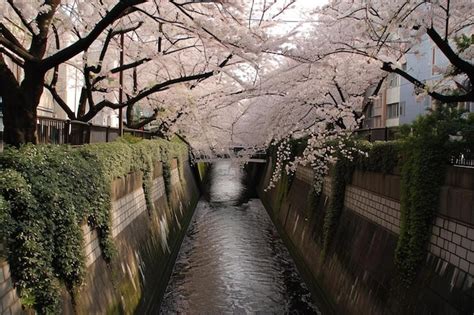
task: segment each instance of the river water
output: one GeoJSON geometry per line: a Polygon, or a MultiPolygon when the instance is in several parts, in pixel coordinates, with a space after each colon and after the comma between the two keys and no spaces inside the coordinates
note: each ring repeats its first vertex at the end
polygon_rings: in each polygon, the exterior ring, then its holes
{"type": "Polygon", "coordinates": [[[251,313],[270,314],[306,314],[319,313],[312,302],[310,293],[297,272],[295,265],[262,204],[258,199],[243,200],[245,188],[242,182],[244,174],[242,168],[229,162],[219,162],[212,165],[209,192],[209,200],[200,200],[192,221],[183,242],[161,305],[161,314],[181,313],[190,314],[246,314],[251,313]]]}

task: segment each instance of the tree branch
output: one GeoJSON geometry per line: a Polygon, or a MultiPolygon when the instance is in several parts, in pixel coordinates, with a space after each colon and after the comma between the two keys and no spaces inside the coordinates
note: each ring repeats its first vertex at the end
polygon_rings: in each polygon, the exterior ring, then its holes
{"type": "MultiPolygon", "coordinates": [[[[223,68],[232,58],[233,56],[231,53],[225,60],[218,65],[219,68],[223,68]]],[[[202,78],[197,80],[190,88],[191,90],[195,88],[198,84],[208,78],[207,76],[206,78],[202,78]]]]}
{"type": "Polygon", "coordinates": [[[474,83],[474,65],[460,58],[458,54],[457,55],[446,40],[445,42],[433,27],[427,29],[427,33],[432,40],[443,53],[447,58],[450,62],[453,65],[468,76],[471,83],[474,83]]]}
{"type": "Polygon", "coordinates": [[[148,117],[144,117],[140,118],[139,122],[135,123],[128,123],[127,121],[127,127],[133,129],[139,129],[143,127],[149,123],[154,122],[152,121],[156,120],[159,111],[157,110],[159,109],[155,109],[153,114],[152,115],[148,117]]]}
{"type": "Polygon", "coordinates": [[[4,46],[19,57],[20,57],[26,61],[31,61],[33,62],[38,60],[33,56],[21,46],[17,46],[6,37],[3,35],[4,36],[0,36],[0,45],[4,46]]]}
{"type": "Polygon", "coordinates": [[[410,82],[415,85],[416,88],[422,89],[427,91],[428,95],[439,101],[443,103],[470,102],[474,102],[474,90],[472,90],[468,93],[463,95],[444,95],[433,91],[429,91],[428,87],[423,83],[409,74],[402,70],[393,66],[392,62],[383,62],[382,70],[389,72],[396,73],[400,75],[410,82]]]}
{"type": "Polygon", "coordinates": [[[110,72],[114,74],[114,73],[118,73],[118,72],[127,70],[133,68],[134,68],[147,62],[153,60],[150,58],[143,58],[139,60],[128,64],[111,69],[110,72]]]}
{"type": "Polygon", "coordinates": [[[38,31],[32,33],[32,37],[30,45],[28,52],[39,60],[44,57],[47,49],[47,39],[49,31],[49,27],[53,19],[53,17],[56,12],[57,8],[60,4],[61,0],[44,0],[43,5],[50,7],[47,11],[40,10],[35,19],[35,21],[38,31]]]}
{"type": "Polygon", "coordinates": [[[33,30],[30,25],[30,24],[25,18],[19,9],[14,5],[13,0],[9,0],[6,2],[8,2],[14,11],[20,19],[22,23],[28,30],[31,34],[34,34],[33,30]]]}
{"type": "Polygon", "coordinates": [[[166,134],[169,130],[173,124],[175,124],[178,120],[184,113],[181,111],[179,112],[178,112],[177,116],[168,123],[169,122],[162,122],[158,127],[155,132],[155,134],[162,138],[164,138],[166,134]]]}
{"type": "Polygon", "coordinates": [[[51,94],[56,102],[66,113],[69,119],[74,120],[76,119],[76,117],[75,113],[71,110],[67,104],[61,97],[57,92],[57,91],[54,86],[46,84],[44,86],[51,94]]]}
{"type": "Polygon", "coordinates": [[[14,75],[7,65],[1,52],[0,53],[0,93],[1,95],[5,95],[10,93],[14,90],[18,90],[19,86],[17,81],[14,75]]]}
{"type": "Polygon", "coordinates": [[[0,53],[2,53],[4,54],[16,64],[21,67],[25,66],[24,65],[24,64],[23,60],[22,60],[15,55],[11,53],[6,49],[4,47],[0,47],[0,53]]]}
{"type": "Polygon", "coordinates": [[[341,88],[338,83],[334,80],[335,85],[337,90],[342,102],[344,103],[346,101],[341,88]]]}
{"type": "Polygon", "coordinates": [[[118,19],[128,14],[127,10],[132,8],[134,6],[146,2],[146,0],[121,0],[100,20],[86,37],[80,39],[74,43],[53,55],[42,60],[40,66],[43,71],[46,71],[54,67],[55,65],[60,64],[70,59],[88,48],[106,28],[118,19]]]}
{"type": "Polygon", "coordinates": [[[8,40],[14,45],[18,47],[20,49],[26,52],[28,51],[24,48],[24,47],[18,40],[14,34],[2,23],[0,21],[0,33],[8,40]]]}
{"type": "MultiPolygon", "coordinates": [[[[152,94],[166,90],[170,88],[170,86],[181,83],[197,80],[201,80],[206,79],[214,75],[214,71],[210,71],[203,73],[194,75],[186,76],[168,80],[154,85],[153,87],[146,89],[121,104],[114,103],[105,99],[94,106],[90,106],[89,112],[80,118],[83,121],[88,121],[94,117],[99,111],[106,107],[114,109],[118,109],[130,106],[136,103],[152,94]]],[[[233,57],[230,54],[225,60],[221,62],[218,66],[220,68],[224,67],[229,61],[233,57]]]]}
{"type": "Polygon", "coordinates": [[[110,30],[107,34],[106,38],[99,57],[98,66],[93,67],[93,66],[89,67],[89,71],[97,74],[101,71],[103,62],[104,59],[110,43],[113,37],[117,35],[124,34],[138,29],[144,23],[141,21],[135,26],[133,26],[128,28],[116,30],[110,30]]]}
{"type": "MultiPolygon", "coordinates": [[[[58,80],[59,72],[59,65],[56,65],[54,69],[53,77],[51,82],[50,85],[54,88],[56,85],[58,80]]],[[[59,50],[60,48],[60,40],[59,35],[57,29],[54,24],[52,26],[53,32],[55,36],[55,41],[56,49],[59,50]]]]}

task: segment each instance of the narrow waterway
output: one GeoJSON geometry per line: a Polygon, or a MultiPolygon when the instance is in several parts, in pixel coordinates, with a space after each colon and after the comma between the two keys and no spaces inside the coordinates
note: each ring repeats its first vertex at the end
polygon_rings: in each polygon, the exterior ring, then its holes
{"type": "Polygon", "coordinates": [[[233,165],[228,162],[221,162],[212,165],[209,192],[209,201],[203,200],[199,202],[192,222],[185,237],[161,305],[161,313],[166,314],[175,313],[198,314],[216,314],[229,313],[233,314],[262,313],[288,313],[307,314],[318,313],[316,306],[312,303],[311,296],[296,269],[295,265],[259,199],[242,200],[246,190],[243,184],[243,170],[237,165],[233,165]]]}

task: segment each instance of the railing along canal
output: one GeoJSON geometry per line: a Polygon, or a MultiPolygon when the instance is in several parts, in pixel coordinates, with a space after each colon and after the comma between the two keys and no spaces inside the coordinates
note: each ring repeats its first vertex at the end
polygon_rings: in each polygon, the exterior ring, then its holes
{"type": "MultiPolygon", "coordinates": [[[[38,143],[47,144],[68,144],[79,145],[91,143],[109,142],[115,140],[119,135],[119,129],[108,126],[93,125],[93,124],[80,121],[63,120],[49,117],[38,117],[37,129],[38,143]]],[[[146,139],[152,139],[152,132],[149,131],[124,128],[124,134],[128,134],[146,139]]]]}
{"type": "MultiPolygon", "coordinates": [[[[397,139],[398,127],[386,127],[382,128],[375,128],[359,129],[354,132],[355,135],[362,139],[366,140],[370,142],[379,141],[392,141],[397,139]]],[[[467,151],[457,156],[452,156],[450,159],[450,164],[454,166],[465,167],[474,167],[474,152],[467,151]]]]}

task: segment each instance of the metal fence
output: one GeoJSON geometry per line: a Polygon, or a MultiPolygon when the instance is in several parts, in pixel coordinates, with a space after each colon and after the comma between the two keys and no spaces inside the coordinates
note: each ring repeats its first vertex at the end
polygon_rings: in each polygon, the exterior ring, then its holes
{"type": "Polygon", "coordinates": [[[357,130],[354,132],[359,138],[364,139],[371,142],[376,141],[388,141],[395,140],[397,136],[398,128],[394,127],[390,128],[389,127],[386,127],[382,128],[375,128],[361,129],[357,130]]]}
{"type": "Polygon", "coordinates": [[[37,131],[38,143],[51,144],[61,144],[66,142],[67,135],[65,125],[66,125],[66,121],[60,119],[45,117],[39,117],[37,123],[37,131]]]}
{"type": "MultiPolygon", "coordinates": [[[[383,128],[375,128],[361,129],[354,131],[354,134],[361,139],[367,140],[371,142],[378,141],[390,141],[398,139],[398,127],[385,127],[383,128]]],[[[463,167],[474,167],[474,154],[468,152],[464,152],[466,153],[451,157],[450,161],[451,165],[463,167]]]]}
{"type": "Polygon", "coordinates": [[[452,157],[450,162],[451,162],[452,165],[457,166],[466,167],[470,167],[474,168],[474,154],[460,154],[460,155],[456,157],[452,157]]]}
{"type": "MultiPolygon", "coordinates": [[[[113,141],[120,136],[119,129],[108,126],[104,126],[94,125],[90,123],[86,123],[81,121],[74,121],[45,117],[38,117],[37,131],[38,143],[47,144],[66,144],[79,145],[91,143],[109,142],[113,141]]],[[[152,139],[152,132],[148,131],[124,128],[124,134],[128,134],[146,139],[152,139]]]]}

